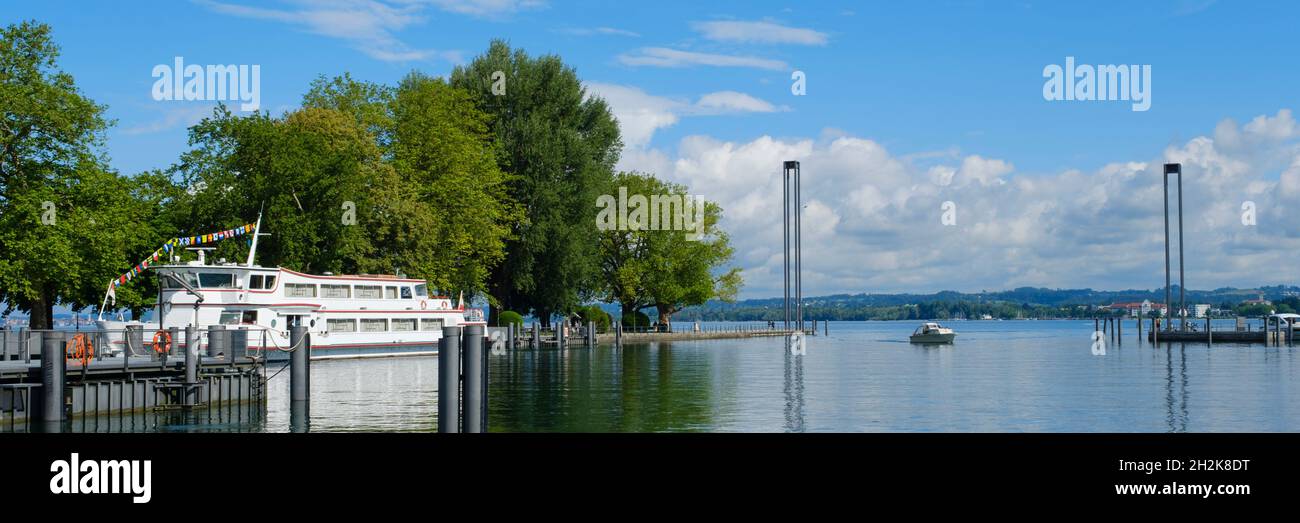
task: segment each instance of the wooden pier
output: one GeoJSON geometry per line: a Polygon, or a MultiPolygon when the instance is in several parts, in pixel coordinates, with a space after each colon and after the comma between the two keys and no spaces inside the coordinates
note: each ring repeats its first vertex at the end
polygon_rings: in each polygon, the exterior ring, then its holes
{"type": "Polygon", "coordinates": [[[65,422],[78,418],[135,414],[149,411],[250,405],[263,407],[266,400],[264,359],[246,355],[226,339],[217,340],[219,345],[230,349],[219,356],[207,356],[182,349],[178,343],[164,351],[108,356],[81,353],[82,333],[57,331],[29,331],[23,335],[39,343],[39,351],[27,351],[28,340],[22,340],[23,352],[16,357],[8,352],[0,360],[0,431],[61,431],[65,422]]]}

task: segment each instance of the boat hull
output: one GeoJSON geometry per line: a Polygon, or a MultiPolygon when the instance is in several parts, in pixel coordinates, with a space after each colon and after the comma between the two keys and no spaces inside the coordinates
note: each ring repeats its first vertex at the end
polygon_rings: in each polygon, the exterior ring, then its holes
{"type": "Polygon", "coordinates": [[[934,333],[930,334],[911,335],[909,339],[911,343],[928,344],[940,344],[953,343],[956,335],[955,333],[934,333]]]}

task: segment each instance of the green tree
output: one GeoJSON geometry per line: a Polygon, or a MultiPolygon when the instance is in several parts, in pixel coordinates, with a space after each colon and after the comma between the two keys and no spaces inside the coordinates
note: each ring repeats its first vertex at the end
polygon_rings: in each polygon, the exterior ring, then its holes
{"type": "Polygon", "coordinates": [[[620,173],[611,181],[600,219],[604,225],[599,235],[601,279],[605,298],[619,303],[624,314],[651,306],[656,307],[661,325],[670,325],[672,315],[685,307],[702,304],[709,300],[733,301],[742,283],[740,269],[725,267],[734,255],[728,235],[717,226],[722,210],[715,202],[704,202],[702,218],[684,186],[664,182],[646,173],[620,173]],[[629,210],[627,227],[612,227],[613,194],[627,195],[629,210]],[[636,207],[648,213],[639,222],[635,217],[636,207]],[[692,221],[702,219],[701,229],[691,229],[692,221]],[[636,195],[645,198],[638,206],[631,201],[636,195]],[[685,214],[680,220],[681,227],[689,230],[678,230],[678,212],[685,214]],[[664,206],[664,201],[681,204],[664,206]]]}
{"type": "MultiPolygon", "coordinates": [[[[376,250],[366,226],[383,218],[384,209],[376,205],[378,193],[394,191],[399,179],[383,160],[373,137],[349,115],[331,109],[305,108],[277,119],[261,113],[242,117],[233,115],[222,105],[211,116],[190,129],[192,150],[184,154],[178,169],[195,193],[189,205],[191,234],[252,222],[264,208],[263,229],[272,235],[259,240],[258,262],[266,266],[283,266],[306,272],[392,272],[397,270],[372,257],[376,250]]],[[[247,249],[232,241],[217,245],[216,256],[238,259],[247,249]]]]}
{"type": "Polygon", "coordinates": [[[518,222],[506,247],[506,260],[493,271],[488,285],[494,314],[502,308],[529,311],[546,324],[553,312],[568,313],[597,290],[597,250],[592,238],[596,193],[608,184],[621,147],[618,124],[604,100],[588,96],[574,69],[565,65],[557,55],[533,57],[498,40],[469,64],[453,69],[450,84],[468,91],[476,106],[493,117],[489,127],[497,145],[497,161],[501,170],[515,177],[508,185],[511,197],[522,205],[529,220],[518,222]]]}
{"type": "MultiPolygon", "coordinates": [[[[109,282],[156,248],[161,238],[158,221],[148,216],[170,189],[168,180],[152,175],[131,179],[110,171],[103,150],[105,130],[113,123],[104,117],[105,107],[82,95],[71,76],[57,67],[58,49],[46,24],[25,22],[0,29],[0,250],[0,297],[7,313],[15,309],[29,313],[32,328],[53,328],[53,306],[63,303],[76,310],[99,305],[109,282]]],[[[122,288],[117,294],[118,304],[138,309],[150,302],[154,292],[150,281],[141,281],[139,285],[122,288]]]]}

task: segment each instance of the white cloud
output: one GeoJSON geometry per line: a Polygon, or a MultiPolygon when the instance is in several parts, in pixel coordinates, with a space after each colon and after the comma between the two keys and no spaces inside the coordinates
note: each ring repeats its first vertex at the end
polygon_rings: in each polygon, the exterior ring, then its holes
{"type": "Polygon", "coordinates": [[[828,34],[810,29],[790,27],[767,21],[711,21],[693,23],[693,27],[707,39],[717,41],[747,43],[766,43],[812,45],[825,45],[828,41],[828,34]]]}
{"type": "Polygon", "coordinates": [[[788,107],[778,107],[766,101],[754,97],[747,94],[734,91],[722,91],[703,95],[695,106],[705,111],[732,112],[752,112],[767,113],[788,110],[788,107]]]}
{"type": "Polygon", "coordinates": [[[496,16],[545,5],[540,2],[521,0],[430,0],[296,0],[289,3],[290,7],[283,9],[264,8],[209,0],[195,0],[200,4],[217,13],[245,18],[274,21],[297,27],[307,32],[346,41],[356,49],[377,60],[394,62],[415,61],[439,58],[457,63],[462,55],[457,51],[443,51],[413,48],[396,37],[395,33],[426,21],[425,9],[428,4],[446,11],[476,16],[496,16]]]}
{"type": "Polygon", "coordinates": [[[734,91],[723,91],[705,94],[693,103],[686,100],[651,95],[638,88],[616,84],[598,83],[586,83],[586,87],[589,93],[603,98],[610,106],[621,127],[623,141],[628,150],[641,149],[648,145],[654,133],[659,129],[673,126],[684,116],[691,116],[773,112],[788,110],[747,94],[734,91]]]}
{"type": "Polygon", "coordinates": [[[713,67],[731,67],[754,68],[780,71],[789,69],[789,65],[782,61],[749,56],[739,56],[694,52],[658,47],[647,47],[638,50],[632,54],[622,54],[617,58],[622,64],[634,66],[675,67],[708,66],[713,67]]]}
{"type": "Polygon", "coordinates": [[[164,106],[161,116],[152,120],[124,127],[121,132],[128,136],[135,136],[155,133],[182,127],[188,128],[211,114],[216,104],[178,101],[152,105],[152,107],[164,106]]]}
{"type": "Polygon", "coordinates": [[[429,2],[446,11],[482,17],[488,17],[512,14],[521,10],[538,9],[546,6],[546,2],[539,0],[433,0],[429,2]]]}
{"type": "Polygon", "coordinates": [[[803,162],[805,294],[999,289],[1026,286],[1116,288],[1155,288],[1163,283],[1162,163],[1174,161],[1183,163],[1188,286],[1206,288],[1283,283],[1275,268],[1293,266],[1300,239],[1300,136],[1290,110],[1239,125],[1225,120],[1212,134],[1235,137],[1230,145],[1201,135],[1139,161],[1116,161],[1092,172],[1069,170],[1045,174],[1018,174],[1012,160],[976,155],[915,157],[893,153],[874,140],[835,133],[816,139],[759,137],[747,142],[722,141],[702,135],[683,138],[672,155],[658,149],[640,149],[624,155],[624,168],[648,171],[721,203],[724,211],[723,227],[729,231],[747,282],[744,297],[769,297],[781,293],[781,165],[786,159],[803,162]],[[1241,225],[1242,202],[1256,203],[1258,227],[1241,225]],[[957,225],[942,226],[942,204],[947,200],[956,204],[957,225]]]}
{"type": "Polygon", "coordinates": [[[568,28],[559,31],[563,33],[578,36],[592,36],[596,35],[615,36],[621,36],[639,38],[640,34],[632,31],[609,27],[596,27],[594,28],[568,28]]]}

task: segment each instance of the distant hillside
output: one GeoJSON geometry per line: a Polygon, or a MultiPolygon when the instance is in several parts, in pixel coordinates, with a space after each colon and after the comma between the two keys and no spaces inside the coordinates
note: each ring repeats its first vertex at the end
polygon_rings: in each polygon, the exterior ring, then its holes
{"type": "MultiPolygon", "coordinates": [[[[1136,290],[1102,291],[1090,289],[1056,289],[1023,287],[1005,291],[974,293],[947,291],[930,294],[844,294],[804,298],[806,317],[837,319],[895,319],[960,317],[977,318],[985,314],[995,317],[1087,317],[1099,306],[1120,302],[1140,302],[1144,300],[1160,303],[1164,300],[1164,290],[1136,290]]],[[[685,319],[722,320],[775,320],[782,316],[782,298],[772,298],[743,300],[733,303],[711,301],[703,305],[686,309],[674,316],[685,319]]],[[[1201,303],[1231,309],[1245,300],[1260,297],[1275,301],[1300,296],[1300,287],[1281,285],[1251,289],[1222,288],[1213,290],[1187,290],[1186,298],[1188,305],[1201,303]]],[[[1174,287],[1171,292],[1173,301],[1177,303],[1179,288],[1174,287]]]]}

